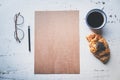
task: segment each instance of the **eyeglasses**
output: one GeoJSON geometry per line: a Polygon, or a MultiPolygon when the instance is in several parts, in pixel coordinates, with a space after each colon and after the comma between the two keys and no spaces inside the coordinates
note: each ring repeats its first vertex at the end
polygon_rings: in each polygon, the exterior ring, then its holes
{"type": "Polygon", "coordinates": [[[22,39],[23,41],[24,35],[24,31],[21,29],[17,27],[21,27],[22,26],[24,22],[24,18],[20,13],[20,11],[17,15],[16,13],[14,17],[15,28],[14,37],[16,40],[17,41],[20,43],[22,39]]]}

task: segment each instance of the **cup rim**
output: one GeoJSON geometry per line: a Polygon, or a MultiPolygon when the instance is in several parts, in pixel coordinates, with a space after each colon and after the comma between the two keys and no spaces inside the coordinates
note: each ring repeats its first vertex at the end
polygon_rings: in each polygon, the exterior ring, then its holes
{"type": "Polygon", "coordinates": [[[104,11],[100,9],[93,9],[91,10],[87,13],[86,20],[87,25],[92,29],[100,29],[104,27],[107,21],[107,17],[104,11]],[[91,14],[93,12],[98,12],[102,14],[104,19],[104,21],[101,26],[94,28],[88,24],[87,19],[90,13],[91,14]]]}

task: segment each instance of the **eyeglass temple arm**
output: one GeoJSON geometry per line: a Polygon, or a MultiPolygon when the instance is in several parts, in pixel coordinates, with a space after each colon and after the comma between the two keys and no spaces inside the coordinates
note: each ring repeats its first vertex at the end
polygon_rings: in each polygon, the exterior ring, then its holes
{"type": "Polygon", "coordinates": [[[17,28],[17,19],[20,14],[20,11],[19,13],[15,15],[15,28],[16,40],[17,41],[20,43],[21,42],[18,37],[17,28]]]}

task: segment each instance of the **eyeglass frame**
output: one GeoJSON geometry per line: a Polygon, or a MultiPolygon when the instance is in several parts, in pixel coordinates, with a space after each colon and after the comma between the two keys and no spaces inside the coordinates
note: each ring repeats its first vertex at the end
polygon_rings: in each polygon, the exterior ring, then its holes
{"type": "Polygon", "coordinates": [[[17,41],[20,43],[21,43],[21,41],[24,37],[24,31],[22,29],[18,28],[18,26],[23,24],[24,22],[24,18],[20,13],[20,11],[17,15],[16,13],[14,17],[15,28],[14,37],[16,40],[17,41]],[[20,39],[18,36],[18,30],[20,30],[23,34],[22,38],[20,39]],[[17,22],[19,17],[21,17],[23,21],[22,22],[18,24],[18,22],[17,22]]]}

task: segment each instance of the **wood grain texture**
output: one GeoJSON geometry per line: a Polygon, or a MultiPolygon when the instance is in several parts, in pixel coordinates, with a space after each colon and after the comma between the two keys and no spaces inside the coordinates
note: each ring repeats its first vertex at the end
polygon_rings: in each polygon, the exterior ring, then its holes
{"type": "Polygon", "coordinates": [[[74,74],[80,73],[79,50],[79,11],[36,11],[35,14],[35,73],[38,74],[46,74],[44,73],[51,74],[56,74],[54,73],[63,74],[74,74]]]}

